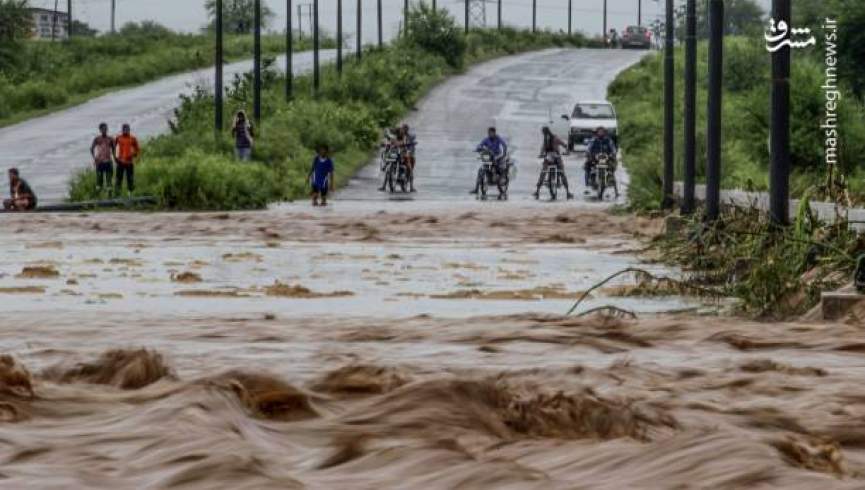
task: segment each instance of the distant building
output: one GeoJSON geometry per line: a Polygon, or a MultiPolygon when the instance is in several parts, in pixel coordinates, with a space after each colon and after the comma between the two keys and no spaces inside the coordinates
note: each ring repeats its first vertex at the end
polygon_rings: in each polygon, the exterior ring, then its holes
{"type": "Polygon", "coordinates": [[[39,8],[29,8],[32,16],[32,26],[31,31],[33,39],[43,39],[52,40],[52,29],[54,39],[66,39],[68,36],[67,25],[68,27],[68,14],[64,12],[56,12],[52,10],[39,8]]]}

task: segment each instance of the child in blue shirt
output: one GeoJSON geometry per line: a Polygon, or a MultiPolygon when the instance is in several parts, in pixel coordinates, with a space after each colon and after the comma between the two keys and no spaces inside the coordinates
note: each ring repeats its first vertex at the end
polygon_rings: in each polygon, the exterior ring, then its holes
{"type": "Polygon", "coordinates": [[[333,190],[333,183],[334,163],[328,156],[328,149],[327,145],[320,145],[317,150],[317,154],[313,162],[309,175],[309,179],[312,186],[312,202],[313,206],[319,206],[319,197],[321,200],[321,206],[327,206],[327,195],[329,190],[333,190]]]}

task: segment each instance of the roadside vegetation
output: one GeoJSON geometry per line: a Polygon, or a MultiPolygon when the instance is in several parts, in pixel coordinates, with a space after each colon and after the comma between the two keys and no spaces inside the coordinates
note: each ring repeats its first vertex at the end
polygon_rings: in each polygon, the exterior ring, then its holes
{"type": "MultiPolygon", "coordinates": [[[[725,39],[723,112],[722,189],[764,190],[768,188],[770,89],[771,58],[765,49],[761,34],[744,37],[729,36],[725,39]]],[[[634,209],[656,209],[661,201],[661,179],[663,150],[663,60],[661,56],[652,56],[622,73],[610,87],[609,98],[616,105],[625,161],[631,176],[630,203],[634,209]]],[[[859,157],[865,153],[865,107],[863,103],[861,63],[858,58],[865,49],[865,39],[859,32],[865,28],[865,14],[851,2],[832,0],[835,10],[823,2],[802,0],[802,16],[797,18],[797,24],[811,25],[818,39],[823,35],[821,11],[840,15],[839,58],[841,93],[840,110],[839,167],[853,203],[865,203],[865,162],[859,157]]],[[[790,189],[795,197],[809,192],[816,200],[825,197],[829,185],[823,154],[825,135],[820,126],[825,117],[825,66],[823,49],[820,45],[794,53],[791,83],[791,133],[793,174],[790,189]]],[[[701,183],[704,178],[706,143],[707,65],[707,44],[702,40],[698,46],[697,87],[697,178],[701,183]]],[[[675,54],[676,74],[676,175],[679,180],[683,174],[683,140],[684,48],[678,47],[675,54]]]]}
{"type": "MultiPolygon", "coordinates": [[[[233,157],[233,141],[228,130],[234,113],[242,109],[252,114],[252,74],[237,78],[228,86],[225,105],[226,129],[217,135],[213,129],[213,95],[210,89],[200,86],[191,96],[183,96],[169,133],[146,142],[136,173],[136,195],[157,197],[160,209],[221,210],[261,208],[272,202],[305,197],[308,193],[307,175],[317,144],[328,144],[336,164],[336,184],[341,186],[365,163],[377,147],[383,128],[396,124],[433,85],[473,63],[501,55],[556,46],[584,46],[588,43],[582,35],[569,36],[545,32],[536,34],[510,29],[495,31],[472,31],[466,36],[456,21],[442,10],[435,11],[422,4],[410,13],[409,35],[384,48],[366,49],[361,60],[347,59],[341,77],[331,65],[323,67],[321,88],[318,95],[313,95],[311,77],[302,75],[294,80],[294,98],[287,102],[284,91],[284,77],[270,66],[266,66],[263,75],[262,120],[257,132],[252,163],[239,163],[233,157]]],[[[75,177],[70,186],[70,200],[77,201],[99,198],[92,170],[84,170],[75,177]]]]}
{"type": "MultiPolygon", "coordinates": [[[[703,223],[700,211],[655,240],[653,249],[661,261],[684,267],[687,285],[739,300],[743,313],[767,319],[786,318],[803,314],[819,302],[821,292],[849,284],[858,254],[865,252],[865,242],[841,217],[833,224],[821,223],[811,211],[810,202],[826,200],[832,194],[850,199],[849,204],[865,204],[865,164],[860,157],[865,151],[865,106],[863,102],[863,66],[858,59],[865,48],[865,16],[858,1],[841,0],[800,0],[794,8],[796,27],[811,27],[819,45],[793,53],[791,85],[792,194],[802,200],[793,225],[781,228],[771,225],[763,211],[727,208],[716,223],[703,223]],[[828,13],[839,21],[838,63],[841,98],[839,104],[839,169],[830,182],[824,158],[825,133],[820,127],[826,116],[824,31],[821,27],[828,13]]],[[[725,37],[722,132],[722,189],[768,190],[771,64],[760,29],[751,28],[760,24],[761,11],[756,10],[749,16],[737,17],[738,27],[727,24],[726,32],[746,35],[725,37]]],[[[657,210],[662,200],[663,116],[663,56],[652,56],[622,73],[609,88],[609,98],[617,107],[622,150],[631,179],[629,198],[632,211],[657,210]]],[[[707,45],[704,39],[698,44],[697,117],[697,180],[704,183],[706,159],[707,45]]],[[[683,141],[684,47],[678,47],[675,54],[676,84],[676,177],[683,176],[683,141]]]]}
{"type": "MultiPolygon", "coordinates": [[[[72,40],[33,40],[29,38],[31,18],[25,0],[0,0],[0,127],[84,101],[114,89],[144,83],[171,74],[214,65],[214,36],[209,29],[203,34],[182,34],[150,21],[124,24],[117,33],[95,36],[96,32],[81,22],[74,23],[72,40]]],[[[252,57],[253,39],[243,17],[233,14],[227,18],[224,56],[227,61],[252,57]]],[[[267,55],[285,52],[285,40],[283,35],[267,35],[262,37],[262,51],[267,55]]],[[[297,50],[307,50],[310,43],[305,40],[295,45],[297,50]]],[[[332,40],[327,40],[325,45],[332,46],[332,40]]]]}
{"type": "Polygon", "coordinates": [[[858,254],[865,252],[865,237],[849,229],[848,221],[842,220],[830,225],[819,221],[810,209],[808,197],[801,201],[795,220],[789,227],[779,228],[771,224],[763,212],[755,209],[727,208],[718,221],[710,225],[703,223],[699,214],[688,217],[680,228],[656,238],[653,248],[662,261],[684,267],[687,278],[685,284],[724,296],[738,298],[743,313],[763,319],[783,319],[802,315],[818,304],[821,292],[838,288],[850,282],[858,254]]]}

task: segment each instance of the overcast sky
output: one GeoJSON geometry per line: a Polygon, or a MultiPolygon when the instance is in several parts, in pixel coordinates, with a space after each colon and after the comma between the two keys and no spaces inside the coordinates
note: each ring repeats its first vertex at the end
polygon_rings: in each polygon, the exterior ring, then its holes
{"type": "MultiPolygon", "coordinates": [[[[175,30],[196,31],[207,22],[202,0],[117,0],[117,26],[130,21],[154,20],[175,30]]],[[[573,0],[574,10],[573,28],[590,34],[599,34],[602,29],[602,12],[603,0],[573,0]]],[[[73,16],[84,20],[99,30],[108,30],[110,23],[110,10],[111,0],[73,0],[73,16]]],[[[538,0],[538,25],[555,29],[567,29],[567,0],[538,0]]],[[[620,30],[627,25],[636,24],[638,0],[608,0],[608,26],[620,30]]],[[[531,0],[503,0],[503,21],[509,25],[531,26],[531,0]]],[[[402,0],[383,0],[383,14],[385,30],[388,34],[396,31],[401,16],[402,0]]],[[[364,39],[372,41],[376,31],[376,0],[362,0],[363,9],[364,39]]],[[[331,32],[335,31],[336,0],[320,0],[320,25],[331,32]]],[[[355,32],[357,0],[343,0],[345,31],[350,34],[355,32]]],[[[278,14],[272,29],[283,30],[286,18],[286,0],[261,0],[278,14]]],[[[663,0],[659,3],[652,0],[641,0],[644,23],[663,11],[663,0]]],[[[463,0],[438,0],[439,6],[446,6],[461,21],[463,17],[463,0]]],[[[30,0],[33,6],[53,9],[56,0],[30,0]]],[[[496,10],[496,0],[488,0],[488,22],[495,22],[496,10]]],[[[772,0],[757,0],[764,8],[768,7],[772,0]]],[[[66,10],[66,0],[59,0],[59,9],[66,10]]],[[[294,0],[294,5],[311,2],[311,0],[294,0]]],[[[684,0],[677,0],[677,5],[684,0]]]]}

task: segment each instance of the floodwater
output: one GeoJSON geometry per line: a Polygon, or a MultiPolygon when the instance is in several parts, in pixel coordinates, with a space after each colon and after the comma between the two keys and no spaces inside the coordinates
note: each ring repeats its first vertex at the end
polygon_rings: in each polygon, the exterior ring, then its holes
{"type": "Polygon", "coordinates": [[[99,487],[104,488],[727,488],[750,486],[785,488],[862,487],[861,379],[864,373],[860,324],[759,324],[694,313],[650,313],[701,305],[681,298],[619,298],[600,288],[580,311],[607,303],[636,311],[638,319],[561,316],[578,295],[613,270],[636,265],[658,274],[676,274],[633,258],[644,238],[658,231],[659,222],[573,206],[496,206],[474,203],[383,211],[379,206],[336,202],[332,209],[314,210],[298,203],[262,213],[43,215],[6,217],[0,277],[0,301],[4,312],[0,340],[5,357],[0,358],[0,486],[11,488],[99,487]]]}
{"type": "MultiPolygon", "coordinates": [[[[529,163],[536,149],[533,135],[559,103],[602,96],[606,83],[639,55],[587,50],[553,50],[488,62],[436,88],[410,119],[420,136],[418,194],[395,199],[377,192],[374,166],[366,169],[324,209],[293,202],[256,213],[107,213],[7,215],[0,217],[0,435],[0,488],[397,489],[858,488],[865,486],[863,310],[838,323],[800,322],[765,324],[715,314],[727,305],[691,297],[624,297],[635,279],[624,275],[597,289],[592,287],[618,270],[636,267],[664,277],[682,273],[650,262],[641,252],[662,226],[658,220],[613,212],[610,200],[599,202],[581,194],[573,201],[534,201],[532,165],[523,166],[508,202],[478,202],[466,193],[475,169],[470,147],[486,125],[495,123],[509,133],[516,158],[529,163]],[[562,315],[591,289],[573,317],[562,315]]],[[[581,180],[576,158],[566,163],[573,183],[581,180]]]]}

